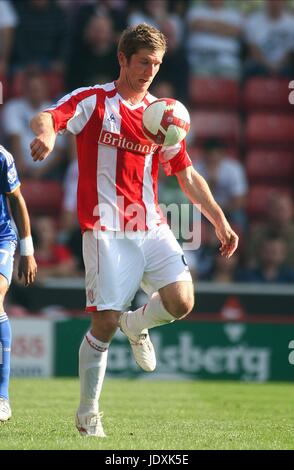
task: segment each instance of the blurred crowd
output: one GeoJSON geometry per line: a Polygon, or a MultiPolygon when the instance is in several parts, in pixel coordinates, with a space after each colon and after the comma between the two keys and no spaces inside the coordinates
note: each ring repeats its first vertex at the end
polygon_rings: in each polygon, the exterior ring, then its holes
{"type": "MultiPolygon", "coordinates": [[[[165,0],[0,0],[0,77],[3,88],[3,103],[0,107],[0,140],[14,155],[32,220],[39,282],[49,277],[77,277],[82,275],[81,237],[76,216],[77,165],[75,143],[69,135],[59,136],[54,152],[45,163],[37,164],[31,160],[29,143],[34,138],[28,124],[33,115],[75,88],[111,81],[118,77],[119,70],[116,55],[117,40],[125,26],[146,22],[159,28],[167,37],[168,49],[159,73],[150,91],[157,97],[173,97],[182,101],[191,113],[192,122],[188,140],[189,151],[197,170],[206,178],[215,197],[240,236],[240,250],[229,260],[221,258],[213,228],[202,219],[200,249],[186,252],[188,263],[195,279],[227,283],[231,282],[290,283],[294,281],[294,221],[293,217],[294,139],[293,108],[288,102],[289,82],[294,79],[294,25],[293,2],[285,0],[205,0],[201,1],[165,0]]],[[[174,178],[160,178],[160,201],[184,203],[174,178]]]]}

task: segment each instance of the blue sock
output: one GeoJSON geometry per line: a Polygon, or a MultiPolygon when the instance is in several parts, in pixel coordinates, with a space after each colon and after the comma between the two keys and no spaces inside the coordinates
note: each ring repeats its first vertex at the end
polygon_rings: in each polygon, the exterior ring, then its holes
{"type": "Polygon", "coordinates": [[[6,313],[2,312],[0,315],[0,397],[9,398],[8,389],[9,385],[10,367],[11,342],[11,332],[10,323],[6,313]]]}

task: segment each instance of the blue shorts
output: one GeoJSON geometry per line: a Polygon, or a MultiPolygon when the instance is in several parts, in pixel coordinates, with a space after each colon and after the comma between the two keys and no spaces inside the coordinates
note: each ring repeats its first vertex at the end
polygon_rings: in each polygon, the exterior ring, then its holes
{"type": "Polygon", "coordinates": [[[16,249],[17,243],[16,241],[0,241],[0,274],[6,278],[7,279],[9,286],[11,281],[13,270],[14,254],[16,249]]]}

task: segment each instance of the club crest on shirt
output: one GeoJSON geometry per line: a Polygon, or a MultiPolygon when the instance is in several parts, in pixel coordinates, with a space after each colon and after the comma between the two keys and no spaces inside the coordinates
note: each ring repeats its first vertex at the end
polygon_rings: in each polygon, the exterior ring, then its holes
{"type": "Polygon", "coordinates": [[[10,168],[7,173],[7,179],[9,184],[13,184],[17,179],[17,173],[15,168],[14,166],[10,168]]]}
{"type": "Polygon", "coordinates": [[[94,293],[93,289],[89,289],[87,292],[87,297],[90,303],[92,304],[94,301],[94,293]]]}

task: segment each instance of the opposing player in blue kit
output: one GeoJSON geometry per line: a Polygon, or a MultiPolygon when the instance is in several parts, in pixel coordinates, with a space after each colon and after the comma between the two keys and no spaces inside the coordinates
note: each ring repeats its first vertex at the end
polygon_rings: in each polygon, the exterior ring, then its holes
{"type": "Polygon", "coordinates": [[[7,421],[11,416],[11,408],[9,402],[9,393],[8,393],[10,373],[11,331],[9,320],[7,315],[4,310],[4,300],[11,281],[13,268],[14,255],[17,244],[17,235],[12,225],[10,214],[8,209],[7,200],[8,199],[12,214],[18,233],[20,240],[20,259],[18,269],[18,275],[19,279],[23,278],[26,286],[33,282],[35,278],[37,267],[34,256],[34,251],[31,233],[29,216],[24,199],[21,193],[19,180],[13,157],[4,147],[0,145],[0,421],[7,421]]]}

